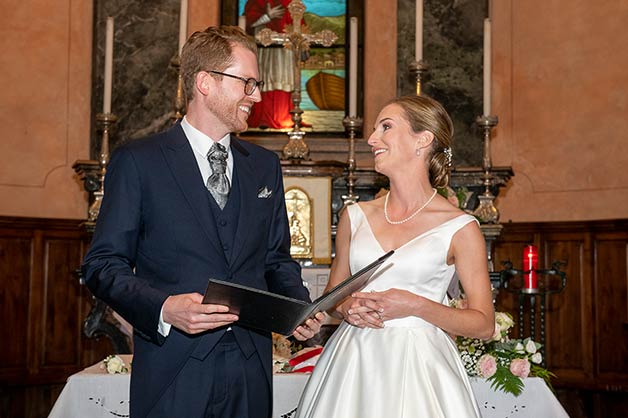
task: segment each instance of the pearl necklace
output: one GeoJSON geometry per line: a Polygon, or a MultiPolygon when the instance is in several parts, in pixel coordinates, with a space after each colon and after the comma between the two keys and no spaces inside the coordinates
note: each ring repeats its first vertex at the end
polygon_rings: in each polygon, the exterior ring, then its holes
{"type": "Polygon", "coordinates": [[[387,209],[390,192],[387,193],[384,204],[384,212],[385,218],[388,223],[392,225],[397,225],[402,224],[412,219],[426,207],[433,199],[437,195],[437,190],[433,187],[433,193],[429,199],[425,203],[409,216],[403,220],[397,221],[393,221],[389,218],[387,209]]]}

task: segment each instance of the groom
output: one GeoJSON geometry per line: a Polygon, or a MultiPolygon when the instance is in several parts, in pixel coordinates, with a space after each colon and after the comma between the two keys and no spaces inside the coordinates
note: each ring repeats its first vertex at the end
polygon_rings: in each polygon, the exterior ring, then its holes
{"type": "MultiPolygon", "coordinates": [[[[130,402],[131,418],[156,417],[269,417],[271,413],[272,385],[271,367],[272,355],[270,333],[241,328],[226,306],[201,304],[209,277],[226,280],[308,301],[308,291],[303,287],[299,266],[289,255],[290,238],[285,206],[280,163],[275,154],[229,134],[246,130],[248,116],[254,103],[261,100],[255,42],[236,27],[212,27],[191,36],[182,50],[181,67],[189,103],[186,117],[168,131],[126,144],[115,151],[107,170],[104,198],[92,244],[85,258],[82,270],[89,289],[135,327],[130,402]]],[[[319,320],[309,320],[293,334],[299,339],[311,338],[320,328],[319,320]]]]}

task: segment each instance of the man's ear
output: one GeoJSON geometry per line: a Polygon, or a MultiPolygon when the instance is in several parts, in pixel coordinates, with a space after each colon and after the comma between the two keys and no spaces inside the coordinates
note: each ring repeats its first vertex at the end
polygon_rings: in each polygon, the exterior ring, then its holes
{"type": "Polygon", "coordinates": [[[211,81],[212,83],[211,77],[209,73],[203,71],[199,71],[195,76],[195,87],[197,91],[200,95],[205,96],[209,95],[211,88],[211,81]]]}

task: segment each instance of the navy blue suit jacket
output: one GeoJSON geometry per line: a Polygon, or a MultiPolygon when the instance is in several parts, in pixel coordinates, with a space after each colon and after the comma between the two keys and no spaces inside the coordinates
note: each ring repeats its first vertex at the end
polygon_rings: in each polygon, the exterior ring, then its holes
{"type": "MultiPolygon", "coordinates": [[[[193,292],[204,293],[209,277],[219,278],[309,301],[307,290],[303,287],[299,265],[291,259],[289,252],[290,241],[280,163],[275,153],[232,136],[231,146],[240,194],[240,210],[231,259],[227,259],[219,240],[216,224],[208,203],[208,194],[191,147],[179,123],[168,131],[121,146],[113,154],[107,170],[104,189],[105,193],[92,243],[81,268],[88,288],[134,326],[134,356],[131,387],[131,412],[133,417],[144,417],[191,354],[200,348],[207,353],[226,331],[222,329],[192,336],[173,328],[166,339],[157,332],[161,307],[169,295],[193,292]],[[269,197],[259,193],[265,189],[272,192],[269,197]]],[[[271,381],[272,352],[270,334],[234,327],[237,336],[247,336],[263,361],[269,385],[271,381]]]]}

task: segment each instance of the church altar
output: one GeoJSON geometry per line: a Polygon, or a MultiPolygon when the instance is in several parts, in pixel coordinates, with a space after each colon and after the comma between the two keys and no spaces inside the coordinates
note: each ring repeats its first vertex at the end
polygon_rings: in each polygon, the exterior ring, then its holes
{"type": "MultiPolygon", "coordinates": [[[[48,418],[105,418],[129,416],[129,396],[130,374],[109,374],[97,363],[69,377],[48,418]]],[[[540,378],[530,378],[524,379],[525,388],[522,394],[518,397],[493,390],[485,379],[471,378],[472,387],[483,418],[525,418],[529,417],[542,418],[568,418],[567,414],[551,391],[540,378]]],[[[292,418],[301,394],[310,374],[296,373],[282,373],[273,375],[273,418],[292,418]]],[[[132,355],[122,355],[124,362],[129,365],[132,355]]]]}

